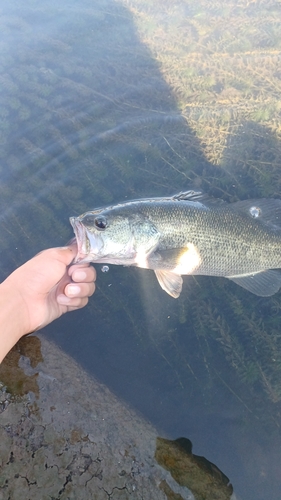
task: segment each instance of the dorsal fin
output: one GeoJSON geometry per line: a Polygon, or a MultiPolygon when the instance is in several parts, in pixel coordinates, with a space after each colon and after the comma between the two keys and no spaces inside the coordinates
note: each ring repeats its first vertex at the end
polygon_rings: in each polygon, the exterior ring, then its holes
{"type": "Polygon", "coordinates": [[[176,194],[171,197],[172,200],[181,201],[200,201],[203,199],[208,197],[206,194],[200,191],[191,190],[187,190],[189,191],[181,192],[176,194]]]}

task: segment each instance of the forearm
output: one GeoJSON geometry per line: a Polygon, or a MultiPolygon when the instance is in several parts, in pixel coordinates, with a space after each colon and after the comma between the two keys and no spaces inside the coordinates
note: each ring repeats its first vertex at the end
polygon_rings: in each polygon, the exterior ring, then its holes
{"type": "Polygon", "coordinates": [[[25,329],[24,325],[26,323],[24,315],[25,310],[24,310],[21,297],[5,280],[0,286],[0,363],[10,350],[25,333],[29,333],[25,329]]]}

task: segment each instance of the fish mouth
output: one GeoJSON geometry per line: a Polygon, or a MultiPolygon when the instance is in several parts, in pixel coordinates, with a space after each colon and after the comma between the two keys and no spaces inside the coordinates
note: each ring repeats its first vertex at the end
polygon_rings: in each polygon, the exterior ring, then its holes
{"type": "Polygon", "coordinates": [[[74,231],[75,236],[77,244],[77,254],[74,260],[74,263],[79,263],[88,261],[87,257],[89,256],[89,245],[90,247],[89,241],[86,230],[84,226],[79,220],[77,217],[70,217],[69,219],[74,231]]]}

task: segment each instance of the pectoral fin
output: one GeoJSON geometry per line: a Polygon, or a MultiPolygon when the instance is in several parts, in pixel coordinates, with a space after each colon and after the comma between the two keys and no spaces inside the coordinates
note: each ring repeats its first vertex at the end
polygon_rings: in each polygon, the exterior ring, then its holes
{"type": "Polygon", "coordinates": [[[174,298],[178,298],[182,290],[182,285],[183,281],[181,275],[173,273],[172,271],[164,270],[155,270],[155,273],[161,288],[174,298]]]}
{"type": "Polygon", "coordinates": [[[227,278],[233,281],[237,284],[249,291],[259,296],[270,296],[276,293],[280,289],[281,285],[281,275],[280,271],[276,270],[267,270],[255,274],[238,276],[231,276],[227,278]]]}

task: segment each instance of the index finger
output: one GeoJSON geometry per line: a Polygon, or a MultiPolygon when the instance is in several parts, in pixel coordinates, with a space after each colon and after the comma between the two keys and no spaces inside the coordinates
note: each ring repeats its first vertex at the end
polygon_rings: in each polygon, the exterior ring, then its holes
{"type": "Polygon", "coordinates": [[[88,283],[96,280],[96,272],[95,268],[88,263],[84,263],[79,265],[80,264],[71,265],[68,270],[68,273],[72,280],[76,282],[83,282],[88,283]]]}

